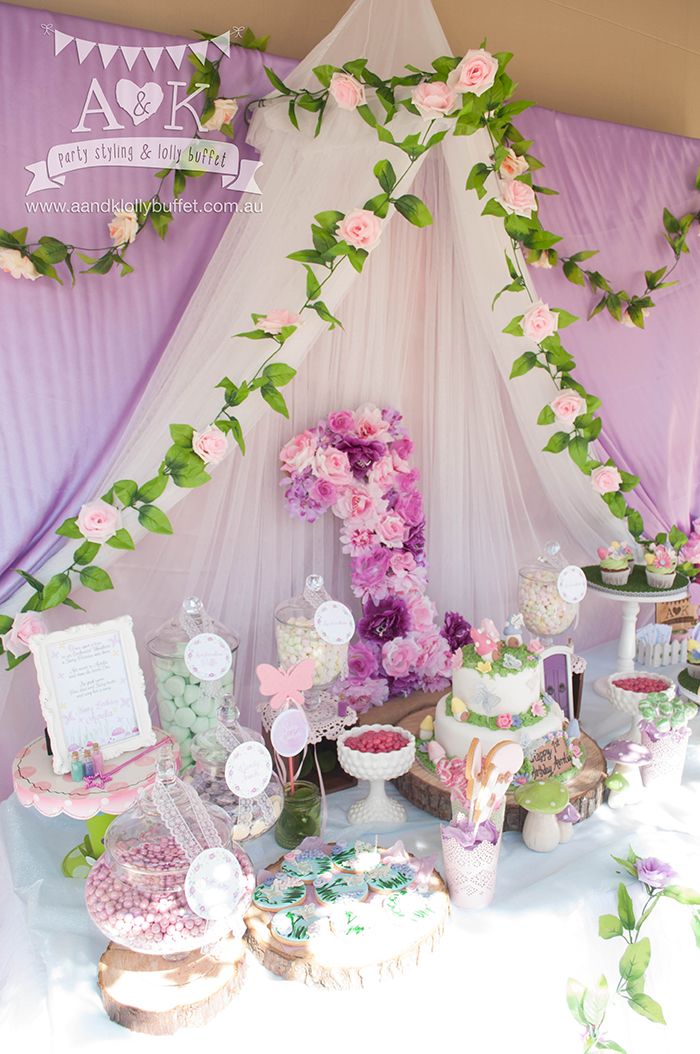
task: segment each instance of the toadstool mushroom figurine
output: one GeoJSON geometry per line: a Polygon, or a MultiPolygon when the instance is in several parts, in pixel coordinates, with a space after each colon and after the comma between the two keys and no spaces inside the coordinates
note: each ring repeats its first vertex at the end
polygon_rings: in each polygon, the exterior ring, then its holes
{"type": "Polygon", "coordinates": [[[580,815],[577,809],[569,802],[561,812],[557,814],[557,819],[561,843],[567,842],[571,839],[573,831],[573,825],[580,820],[580,815]]]}
{"type": "Polygon", "coordinates": [[[614,763],[613,773],[605,781],[609,791],[608,804],[611,808],[620,808],[640,801],[644,791],[640,769],[651,761],[651,753],[648,748],[640,744],[624,740],[616,740],[607,745],[603,751],[605,758],[614,763]]]}
{"type": "Polygon", "coordinates": [[[539,852],[550,852],[560,843],[561,835],[557,815],[563,811],[569,802],[569,792],[561,783],[554,780],[532,782],[517,788],[515,792],[515,799],[518,805],[528,812],[523,827],[523,841],[529,849],[539,852]]]}

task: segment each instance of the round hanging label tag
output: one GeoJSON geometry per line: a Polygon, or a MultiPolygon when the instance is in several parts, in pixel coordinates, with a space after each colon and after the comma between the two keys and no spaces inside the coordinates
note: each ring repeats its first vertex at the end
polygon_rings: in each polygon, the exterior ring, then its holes
{"type": "Polygon", "coordinates": [[[233,853],[222,847],[205,849],[193,859],[187,872],[184,889],[187,902],[190,908],[198,917],[211,921],[220,921],[233,914],[243,894],[244,884],[243,874],[239,861],[233,853]]]}
{"type": "Polygon", "coordinates": [[[225,777],[226,783],[230,790],[240,798],[257,798],[266,788],[272,774],[272,759],[270,753],[263,744],[256,741],[248,741],[241,744],[232,751],[226,763],[225,770],[225,777]]]}
{"type": "Polygon", "coordinates": [[[295,707],[282,711],[275,719],[270,730],[270,737],[273,748],[283,757],[293,757],[303,751],[309,741],[309,725],[305,714],[299,709],[295,707]]]}
{"type": "Polygon", "coordinates": [[[208,681],[215,681],[221,679],[232,667],[232,652],[227,642],[220,636],[210,633],[204,633],[191,638],[186,647],[183,658],[186,666],[190,673],[201,680],[208,681]]]}
{"type": "Polygon", "coordinates": [[[322,603],[316,608],[314,615],[314,626],[321,639],[329,644],[343,645],[351,641],[355,628],[355,621],[351,611],[347,606],[337,601],[330,600],[322,603]]]}
{"type": "Polygon", "coordinates": [[[587,591],[587,580],[581,568],[575,565],[568,565],[560,571],[557,581],[559,595],[565,602],[573,604],[581,602],[585,596],[587,591]]]}

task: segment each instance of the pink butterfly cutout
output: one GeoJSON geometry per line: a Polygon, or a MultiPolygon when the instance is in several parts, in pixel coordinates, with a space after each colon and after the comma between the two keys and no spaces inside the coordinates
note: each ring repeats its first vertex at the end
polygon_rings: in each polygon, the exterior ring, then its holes
{"type": "Polygon", "coordinates": [[[256,671],[259,681],[261,694],[270,697],[270,705],[273,710],[278,710],[287,702],[293,703],[301,708],[304,704],[304,692],[312,687],[315,668],[314,659],[307,659],[292,666],[288,669],[278,668],[268,664],[261,664],[257,666],[256,671]]]}

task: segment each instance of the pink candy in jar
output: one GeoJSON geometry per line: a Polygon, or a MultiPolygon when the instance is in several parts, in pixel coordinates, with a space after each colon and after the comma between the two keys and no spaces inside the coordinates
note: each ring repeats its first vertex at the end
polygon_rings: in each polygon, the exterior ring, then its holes
{"type": "Polygon", "coordinates": [[[574,622],[577,612],[577,604],[569,603],[561,597],[558,587],[559,572],[545,567],[533,567],[522,568],[519,572],[519,586],[518,603],[527,629],[538,636],[550,638],[565,632],[574,622]]]}

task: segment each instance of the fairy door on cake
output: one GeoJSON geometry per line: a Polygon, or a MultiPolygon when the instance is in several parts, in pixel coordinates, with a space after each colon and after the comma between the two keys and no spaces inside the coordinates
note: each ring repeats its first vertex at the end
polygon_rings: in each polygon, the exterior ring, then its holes
{"type": "Polygon", "coordinates": [[[547,694],[559,704],[566,718],[570,720],[574,718],[571,665],[572,653],[570,648],[562,646],[554,646],[542,652],[542,667],[543,689],[547,694]]]}

